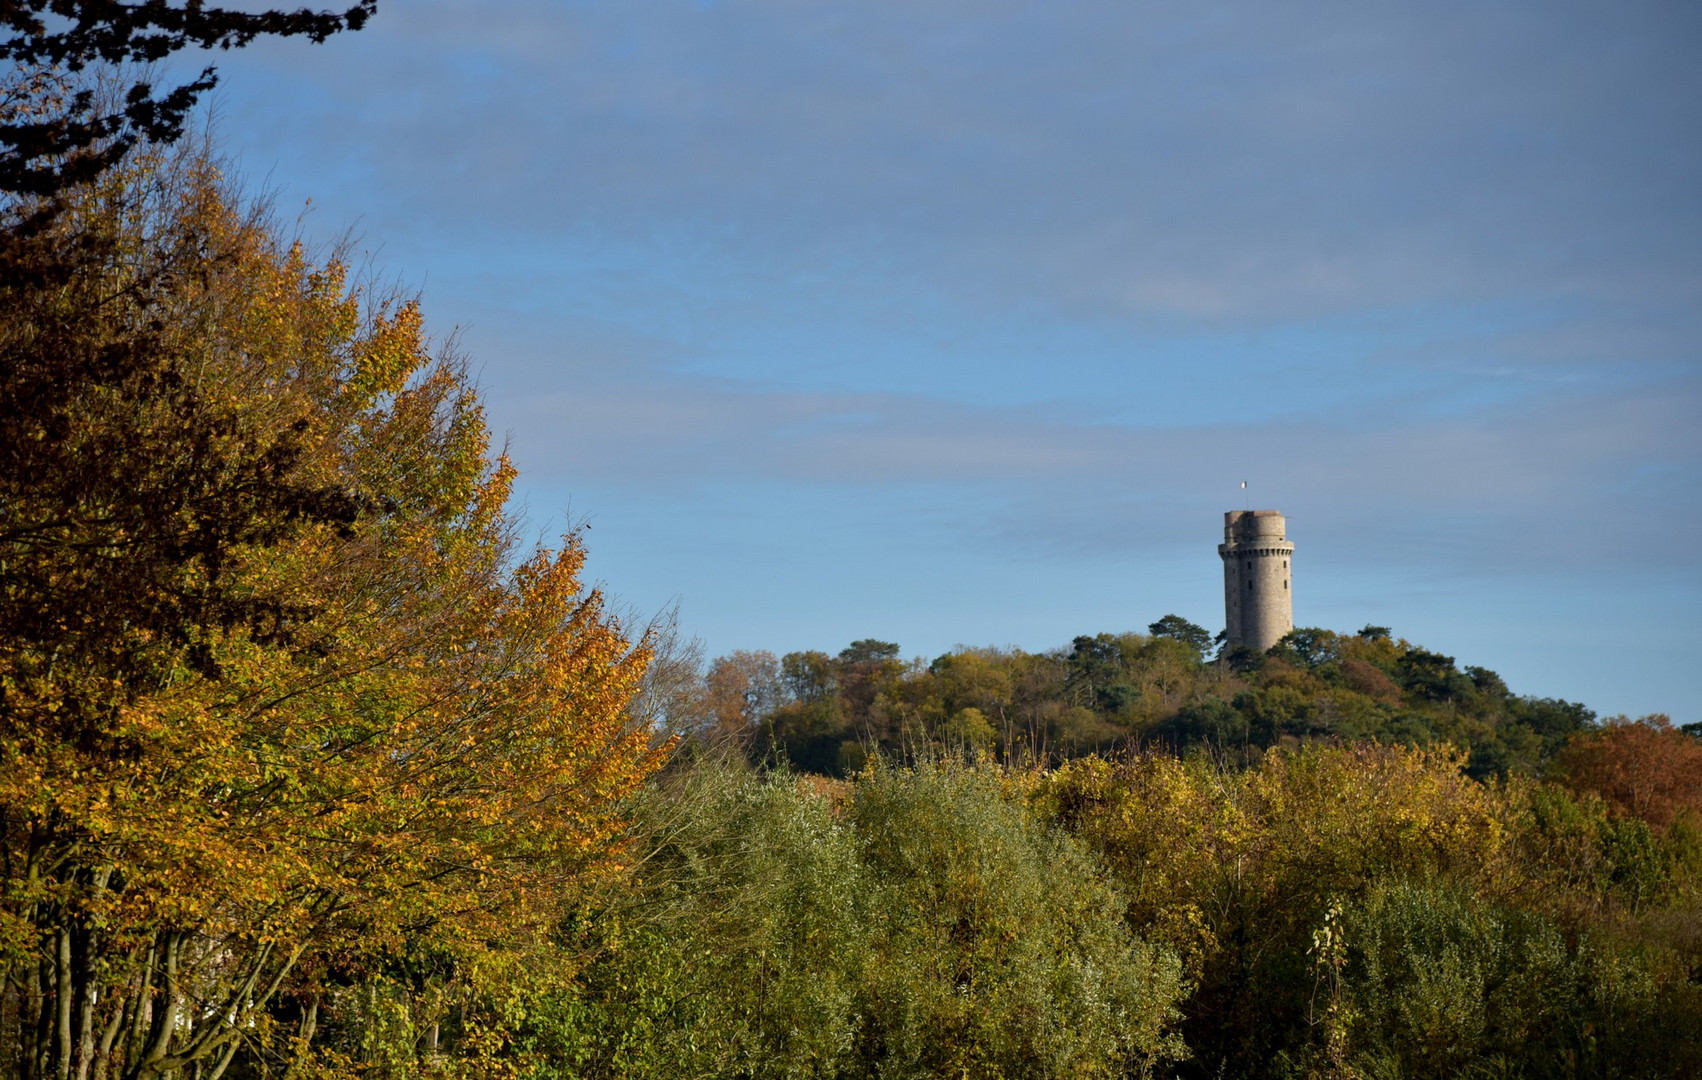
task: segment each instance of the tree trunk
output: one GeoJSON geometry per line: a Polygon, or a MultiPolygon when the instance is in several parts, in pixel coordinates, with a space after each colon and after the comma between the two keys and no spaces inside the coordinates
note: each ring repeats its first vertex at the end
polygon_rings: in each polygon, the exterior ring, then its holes
{"type": "MultiPolygon", "coordinates": [[[[74,999],[74,1073],[76,1080],[89,1080],[96,1049],[96,1010],[99,994],[96,984],[94,958],[97,946],[96,930],[86,924],[80,927],[74,927],[70,934],[73,957],[71,968],[74,999]]],[[[97,904],[106,891],[112,872],[111,866],[97,868],[90,876],[91,903],[97,904]]]]}
{"type": "MultiPolygon", "coordinates": [[[[131,1006],[127,1000],[121,998],[115,1000],[111,1006],[112,1016],[101,1036],[96,1051],[91,1057],[92,1073],[94,1080],[103,1080],[109,1071],[109,1065],[112,1048],[123,1027],[131,1006]]],[[[80,1080],[91,1073],[86,1069],[80,1076],[80,1080]]]]}
{"type": "Polygon", "coordinates": [[[304,1010],[294,1048],[284,1075],[286,1080],[298,1075],[301,1060],[306,1054],[316,1032],[319,998],[316,994],[307,1004],[304,1010]]]}
{"type": "Polygon", "coordinates": [[[220,1054],[217,1061],[210,1070],[206,1073],[205,1080],[219,1080],[235,1056],[240,1046],[240,1040],[233,1037],[220,1054]]]}
{"type": "Polygon", "coordinates": [[[74,990],[72,974],[72,948],[71,935],[69,929],[60,929],[57,934],[56,967],[56,989],[55,1076],[60,1080],[69,1080],[73,1061],[73,1008],[74,990]]]}
{"type": "Polygon", "coordinates": [[[135,1060],[126,1062],[125,1080],[136,1080],[162,1071],[161,1064],[165,1059],[175,1031],[181,998],[177,977],[183,935],[175,933],[163,934],[163,981],[161,987],[162,1000],[151,1007],[152,1017],[145,1044],[136,1048],[135,1060]]]}

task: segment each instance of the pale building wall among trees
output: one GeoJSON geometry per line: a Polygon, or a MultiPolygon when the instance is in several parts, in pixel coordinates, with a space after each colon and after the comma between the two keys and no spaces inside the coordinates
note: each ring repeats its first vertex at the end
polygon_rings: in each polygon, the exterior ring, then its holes
{"type": "Polygon", "coordinates": [[[1286,538],[1286,518],[1276,510],[1244,510],[1225,513],[1225,539],[1218,549],[1224,565],[1227,643],[1230,648],[1245,646],[1263,653],[1293,629],[1291,565],[1294,547],[1286,538]]]}

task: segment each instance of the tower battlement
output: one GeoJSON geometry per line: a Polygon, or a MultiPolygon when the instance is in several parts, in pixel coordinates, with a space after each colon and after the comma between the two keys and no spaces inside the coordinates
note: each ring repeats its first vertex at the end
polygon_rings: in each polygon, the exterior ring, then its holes
{"type": "Polygon", "coordinates": [[[1293,629],[1291,575],[1290,565],[1295,546],[1286,538],[1286,518],[1276,510],[1244,510],[1225,512],[1224,542],[1217,547],[1224,566],[1227,642],[1229,647],[1245,646],[1263,652],[1293,629]]]}

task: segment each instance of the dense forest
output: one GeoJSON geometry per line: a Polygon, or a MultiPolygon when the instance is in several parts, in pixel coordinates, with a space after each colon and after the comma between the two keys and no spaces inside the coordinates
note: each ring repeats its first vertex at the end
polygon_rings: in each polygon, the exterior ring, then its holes
{"type": "Polygon", "coordinates": [[[1300,629],[1264,655],[1216,649],[1208,631],[1172,614],[1139,633],[1086,635],[1051,653],[974,648],[907,662],[893,643],[862,639],[839,652],[737,653],[706,663],[662,621],[622,620],[583,578],[583,537],[530,545],[509,502],[516,469],[493,445],[467,362],[427,334],[421,306],[299,242],[242,193],[206,146],[177,139],[202,79],[170,92],[79,75],[86,66],[158,59],[179,47],[359,28],[370,2],[341,15],[232,14],[198,5],[88,5],[88,23],[49,33],[40,2],[12,6],[6,55],[20,66],[0,105],[0,1059],[0,1074],[33,1080],[733,1077],[1669,1077],[1702,1075],[1702,741],[1660,717],[1598,719],[1582,705],[1514,694],[1497,676],[1368,627],[1354,634],[1300,629]]]}

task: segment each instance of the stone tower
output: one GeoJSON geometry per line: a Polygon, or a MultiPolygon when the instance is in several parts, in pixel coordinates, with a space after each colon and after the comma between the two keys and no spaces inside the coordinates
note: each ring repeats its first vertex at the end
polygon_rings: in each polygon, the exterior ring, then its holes
{"type": "Polygon", "coordinates": [[[1285,516],[1274,510],[1244,510],[1225,513],[1225,539],[1218,549],[1224,565],[1227,643],[1230,649],[1244,645],[1263,653],[1293,628],[1290,562],[1294,548],[1287,540],[1285,516]]]}

